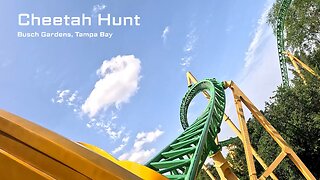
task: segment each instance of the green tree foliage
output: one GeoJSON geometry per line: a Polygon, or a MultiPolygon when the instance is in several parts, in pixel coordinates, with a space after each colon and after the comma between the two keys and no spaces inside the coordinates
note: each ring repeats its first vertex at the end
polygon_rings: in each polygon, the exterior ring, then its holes
{"type": "MultiPolygon", "coordinates": [[[[320,0],[293,0],[287,12],[287,15],[284,22],[285,28],[286,47],[298,52],[306,51],[310,52],[315,50],[314,47],[318,47],[320,43],[320,0]]],[[[276,0],[276,2],[269,13],[268,18],[268,22],[276,32],[276,26],[278,14],[282,0],[276,0]]]]}
{"type": "MultiPolygon", "coordinates": [[[[294,71],[294,76],[291,87],[278,87],[270,101],[266,103],[265,110],[262,112],[269,121],[277,130],[306,165],[314,176],[318,179],[320,178],[320,81],[304,70],[301,70],[307,81],[307,86],[294,71]]],[[[285,36],[286,48],[293,50],[296,56],[319,74],[320,64],[320,0],[293,0],[285,20],[285,36]]],[[[269,166],[282,150],[270,136],[254,118],[250,118],[247,122],[251,142],[254,148],[265,162],[269,166]]],[[[249,179],[247,169],[244,150],[241,142],[237,141],[234,145],[227,158],[233,165],[234,173],[241,179],[249,179]]],[[[302,175],[299,171],[289,159],[285,157],[285,160],[279,165],[274,173],[280,179],[304,179],[302,175]]],[[[276,32],[276,23],[278,11],[281,1],[277,0],[270,11],[268,22],[276,32]]],[[[255,162],[258,176],[263,173],[264,169],[255,162]]]]}
{"type": "MultiPolygon", "coordinates": [[[[294,78],[293,83],[293,87],[289,88],[285,88],[279,87],[276,92],[275,96],[271,98],[270,102],[266,104],[264,115],[293,149],[309,169],[316,178],[320,178],[320,93],[320,82],[312,76],[307,76],[308,85],[304,85],[299,77],[294,78]]],[[[254,148],[265,162],[269,166],[281,151],[280,147],[276,143],[271,137],[255,119],[256,118],[252,118],[247,121],[248,129],[250,136],[250,140],[254,148]]],[[[239,141],[234,144],[235,148],[229,153],[227,158],[232,165],[235,173],[240,179],[249,179],[247,169],[244,150],[241,142],[239,141]]],[[[275,172],[276,176],[280,179],[304,179],[298,170],[290,160],[286,159],[278,167],[275,172]]],[[[258,176],[262,174],[264,170],[260,166],[258,162],[255,162],[258,176]]]]}
{"type": "MultiPolygon", "coordinates": [[[[196,179],[199,180],[211,180],[211,179],[208,174],[207,174],[205,170],[201,169],[196,179]]],[[[219,177],[219,176],[215,168],[212,164],[207,164],[206,166],[210,171],[212,175],[216,178],[219,177]]]]}
{"type": "Polygon", "coordinates": [[[228,161],[232,166],[233,171],[238,178],[242,180],[243,179],[249,179],[247,167],[245,157],[245,153],[241,141],[238,139],[233,145],[233,147],[229,148],[229,152],[226,159],[228,160],[228,161]]]}
{"type": "Polygon", "coordinates": [[[273,98],[274,102],[270,104],[267,104],[266,111],[266,117],[271,120],[276,129],[278,129],[285,140],[291,145],[293,149],[298,155],[314,175],[319,178],[320,176],[320,100],[320,84],[318,80],[310,76],[307,76],[308,85],[304,85],[298,77],[293,80],[294,87],[286,89],[284,88],[279,88],[276,94],[273,98]]]}

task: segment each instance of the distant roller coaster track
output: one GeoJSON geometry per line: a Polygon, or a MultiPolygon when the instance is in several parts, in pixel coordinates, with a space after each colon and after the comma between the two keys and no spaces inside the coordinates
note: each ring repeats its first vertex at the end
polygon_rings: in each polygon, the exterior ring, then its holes
{"type": "Polygon", "coordinates": [[[276,32],[277,36],[277,43],[278,53],[280,65],[281,74],[282,78],[282,84],[285,86],[289,86],[289,81],[286,61],[287,63],[287,58],[285,54],[283,53],[285,50],[285,46],[284,41],[285,43],[284,34],[284,24],[287,12],[292,0],[283,0],[281,4],[281,6],[278,13],[277,26],[276,32]]]}

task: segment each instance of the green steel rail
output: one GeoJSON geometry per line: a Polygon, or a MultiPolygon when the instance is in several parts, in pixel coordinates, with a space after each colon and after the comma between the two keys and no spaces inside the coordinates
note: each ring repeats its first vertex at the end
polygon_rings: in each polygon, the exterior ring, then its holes
{"type": "Polygon", "coordinates": [[[284,33],[283,35],[284,29],[284,23],[288,8],[290,5],[292,1],[293,0],[283,0],[281,4],[281,5],[280,9],[278,13],[277,26],[276,32],[277,36],[277,40],[278,54],[280,63],[280,67],[282,79],[282,82],[284,86],[289,86],[289,81],[286,61],[287,63],[287,58],[283,52],[285,51],[284,38],[284,33]]]}
{"type": "Polygon", "coordinates": [[[236,141],[240,140],[239,137],[232,137],[234,138],[230,138],[228,139],[223,141],[219,141],[219,143],[221,146],[222,147],[227,147],[227,146],[235,144],[236,141]]]}
{"type": "Polygon", "coordinates": [[[224,113],[225,107],[225,94],[223,84],[214,79],[205,79],[191,86],[184,97],[180,109],[180,118],[182,126],[185,131],[176,139],[146,164],[146,166],[156,171],[170,179],[195,179],[209,153],[216,152],[221,149],[220,145],[215,144],[215,138],[220,131],[220,127],[224,113]],[[189,104],[196,95],[204,90],[208,91],[211,97],[207,106],[203,113],[199,116],[190,127],[187,120],[187,113],[189,104]]]}

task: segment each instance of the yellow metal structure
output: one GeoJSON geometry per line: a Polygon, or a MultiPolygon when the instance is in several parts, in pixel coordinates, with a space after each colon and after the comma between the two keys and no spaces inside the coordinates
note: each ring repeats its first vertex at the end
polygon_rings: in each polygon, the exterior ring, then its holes
{"type": "Polygon", "coordinates": [[[210,168],[209,170],[206,165],[203,165],[202,169],[205,171],[210,178],[210,179],[215,180],[217,179],[212,175],[212,173],[210,172],[210,168]]]}
{"type": "MultiPolygon", "coordinates": [[[[225,113],[224,118],[224,119],[226,122],[231,128],[242,142],[243,142],[243,137],[240,131],[228,116],[225,113]]],[[[265,171],[268,167],[262,159],[253,148],[250,144],[251,151],[256,160],[257,160],[264,169],[265,171]]],[[[277,180],[279,179],[273,174],[275,173],[271,173],[270,176],[272,179],[277,180]]]]}
{"type": "MultiPolygon", "coordinates": [[[[132,180],[137,179],[144,179],[161,180],[167,178],[145,166],[133,162],[125,161],[119,161],[103,150],[95,146],[81,142],[76,143],[31,122],[0,109],[0,174],[1,179],[100,179],[128,179],[132,180]]],[[[315,178],[304,164],[276,130],[253,104],[233,81],[224,82],[225,89],[230,88],[233,94],[240,126],[240,131],[226,114],[223,118],[243,143],[246,157],[250,180],[259,179],[265,179],[269,177],[273,179],[278,179],[273,172],[285,157],[288,156],[304,176],[307,180],[315,180],[315,178]],[[264,128],[281,148],[282,150],[276,159],[268,167],[251,145],[242,105],[245,105],[255,118],[264,128]],[[261,164],[265,171],[258,179],[255,169],[253,157],[261,164]]],[[[232,171],[230,165],[220,151],[210,156],[214,161],[216,169],[221,179],[233,180],[238,179],[232,171]]],[[[187,76],[188,87],[197,82],[196,78],[188,71],[187,76]]],[[[211,179],[215,179],[206,166],[202,167],[211,179]]],[[[203,93],[207,99],[210,99],[210,95],[205,90],[203,93]]]]}
{"type": "MultiPolygon", "coordinates": [[[[287,155],[291,161],[292,161],[304,176],[307,180],[315,180],[315,178],[301,160],[285,141],[277,131],[262,114],[239,88],[234,82],[230,81],[226,82],[225,80],[225,88],[230,88],[233,94],[240,126],[240,131],[236,126],[229,117],[225,113],[224,119],[227,123],[240,139],[243,143],[246,157],[250,180],[261,179],[265,179],[270,176],[273,179],[278,179],[273,172],[276,168],[287,155]],[[252,147],[250,142],[242,106],[242,102],[257,120],[277,143],[281,147],[282,151],[270,166],[267,166],[262,159],[252,147]],[[262,176],[258,178],[256,173],[253,158],[254,156],[261,165],[265,171],[262,176]]],[[[234,175],[230,169],[230,166],[220,152],[219,152],[212,156],[215,163],[215,166],[218,172],[221,179],[236,179],[235,175],[234,175]],[[224,164],[224,168],[219,167],[220,164],[224,164]],[[220,158],[215,158],[214,156],[218,157],[220,158]]],[[[186,73],[188,85],[189,86],[193,83],[197,83],[197,79],[189,72],[186,73]]],[[[208,99],[211,98],[207,92],[203,92],[204,96],[208,99]]]]}
{"type": "Polygon", "coordinates": [[[118,180],[122,179],[126,180],[143,179],[157,179],[161,180],[166,178],[160,174],[146,167],[139,164],[127,161],[119,161],[101,149],[91,145],[82,143],[78,144],[44,128],[24,119],[10,113],[0,110],[0,179],[10,180],[19,179],[75,179],[79,180],[84,179],[99,179],[118,180]]]}
{"type": "MultiPolygon", "coordinates": [[[[234,102],[237,103],[243,103],[257,120],[270,135],[280,147],[281,147],[282,151],[280,154],[274,161],[265,171],[259,179],[265,179],[271,175],[271,174],[274,170],[287,155],[289,158],[296,166],[304,176],[306,179],[315,180],[315,178],[301,160],[296,154],[290,147],[277,131],[262,114],[253,104],[247,97],[238,87],[234,82],[230,81],[227,82],[225,82],[225,87],[227,87],[231,89],[234,95],[234,96],[239,98],[240,102],[234,102]]],[[[250,149],[251,149],[251,145],[249,144],[245,144],[244,142],[245,149],[244,147],[245,150],[250,149]]],[[[245,137],[247,134],[242,133],[242,138],[246,138],[245,137]]],[[[253,176],[252,175],[250,179],[257,179],[253,176]]],[[[248,158],[252,158],[252,154],[248,156],[251,156],[248,158]]],[[[250,154],[247,151],[246,154],[250,154]]],[[[253,164],[249,166],[254,166],[254,164],[253,164]]],[[[248,164],[248,160],[247,158],[247,162],[248,164]]],[[[246,126],[246,124],[243,125],[246,126]]]]}
{"type": "Polygon", "coordinates": [[[295,70],[298,74],[303,80],[304,84],[308,84],[306,82],[306,80],[300,70],[299,66],[306,70],[313,75],[318,79],[320,80],[320,76],[308,66],[305,64],[300,60],[289,52],[284,52],[284,54],[288,56],[292,63],[295,69],[295,70]]]}
{"type": "Polygon", "coordinates": [[[120,161],[115,158],[105,151],[97,147],[90,144],[82,143],[84,142],[80,142],[78,143],[97,153],[108,159],[122,167],[134,174],[142,178],[143,179],[149,179],[166,180],[167,178],[147,167],[130,161],[120,161]]]}

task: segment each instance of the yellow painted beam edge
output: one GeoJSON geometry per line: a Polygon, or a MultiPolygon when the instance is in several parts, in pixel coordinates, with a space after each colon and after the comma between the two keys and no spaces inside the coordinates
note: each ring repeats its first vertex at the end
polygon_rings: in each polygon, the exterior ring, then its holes
{"type": "Polygon", "coordinates": [[[53,132],[47,129],[37,125],[29,121],[10,113],[0,109],[0,131],[1,131],[23,142],[49,156],[76,170],[86,176],[95,179],[142,179],[140,178],[124,168],[108,159],[105,158],[53,132]]]}
{"type": "Polygon", "coordinates": [[[134,174],[138,176],[143,179],[162,180],[166,180],[167,178],[155,171],[147,167],[134,162],[126,161],[120,161],[118,160],[108,153],[100,148],[93,145],[81,142],[78,142],[78,143],[91,150],[110,160],[115,163],[128,170],[134,174]]]}

